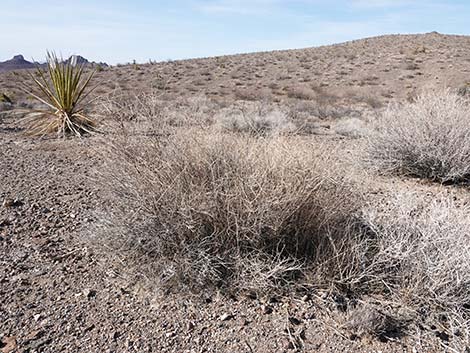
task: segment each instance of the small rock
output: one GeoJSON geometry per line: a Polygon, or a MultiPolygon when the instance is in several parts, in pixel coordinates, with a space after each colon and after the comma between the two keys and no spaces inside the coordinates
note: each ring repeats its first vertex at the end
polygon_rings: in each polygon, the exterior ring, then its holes
{"type": "Polygon", "coordinates": [[[298,325],[302,323],[301,322],[300,320],[296,318],[291,316],[291,317],[288,318],[289,322],[294,325],[298,325]]]}
{"type": "Polygon", "coordinates": [[[267,305],[263,305],[262,308],[263,315],[264,314],[271,314],[273,312],[273,308],[271,306],[267,305]]]}
{"type": "Polygon", "coordinates": [[[226,313],[225,313],[219,317],[219,320],[222,321],[227,321],[233,318],[233,315],[226,313]]]}
{"type": "Polygon", "coordinates": [[[189,331],[193,330],[195,326],[193,322],[191,321],[190,320],[187,324],[187,330],[189,331]]]}
{"type": "Polygon", "coordinates": [[[97,292],[94,290],[90,289],[86,289],[83,293],[85,297],[88,297],[86,298],[90,299],[96,296],[97,292]]]}
{"type": "Polygon", "coordinates": [[[17,348],[17,343],[15,335],[10,337],[5,337],[3,338],[1,344],[2,348],[2,353],[9,353],[15,351],[17,348]]]}
{"type": "Polygon", "coordinates": [[[10,198],[5,198],[3,201],[2,206],[6,208],[13,207],[14,205],[14,200],[10,198]]]}

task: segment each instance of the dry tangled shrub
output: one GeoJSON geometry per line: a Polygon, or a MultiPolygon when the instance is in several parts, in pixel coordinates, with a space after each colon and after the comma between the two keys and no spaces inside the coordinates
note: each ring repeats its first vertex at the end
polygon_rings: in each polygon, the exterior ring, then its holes
{"type": "Polygon", "coordinates": [[[387,294],[394,302],[412,310],[422,317],[418,320],[433,322],[432,326],[440,326],[445,335],[454,338],[454,344],[465,344],[470,338],[470,206],[456,204],[450,196],[435,196],[430,199],[416,194],[403,194],[386,199],[380,204],[373,205],[363,210],[362,222],[367,230],[368,250],[360,261],[363,265],[362,275],[366,276],[369,290],[378,294],[387,294]]]}
{"type": "Polygon", "coordinates": [[[160,288],[218,288],[261,291],[273,289],[280,290],[284,284],[305,280],[307,271],[315,264],[330,262],[329,269],[339,265],[346,273],[349,261],[343,253],[343,260],[330,261],[342,244],[354,203],[349,199],[351,195],[342,178],[333,176],[322,153],[315,153],[310,143],[300,140],[294,142],[283,137],[255,138],[249,135],[237,135],[218,132],[203,132],[194,129],[186,132],[180,131],[166,138],[137,137],[124,135],[108,143],[100,178],[103,188],[110,192],[109,199],[112,204],[108,219],[96,233],[100,241],[125,258],[126,267],[134,264],[137,271],[152,279],[160,288]]]}
{"type": "MultiPolygon", "coordinates": [[[[258,292],[275,291],[302,286],[331,287],[353,297],[372,295],[377,298],[385,296],[423,317],[445,317],[444,328],[451,337],[455,329],[459,330],[462,342],[470,338],[470,222],[468,206],[460,206],[447,197],[424,198],[417,195],[386,196],[365,206],[360,194],[328,156],[335,155],[303,137],[274,134],[235,134],[212,128],[169,129],[167,134],[136,134],[124,126],[99,146],[103,157],[99,179],[102,189],[107,191],[108,208],[102,222],[94,232],[96,239],[132,273],[144,276],[160,289],[192,289],[218,288],[229,291],[245,290],[258,292]]],[[[375,313],[352,324],[372,335],[389,337],[396,328],[402,330],[402,322],[391,320],[387,313],[375,313]]]]}
{"type": "Polygon", "coordinates": [[[101,102],[100,111],[103,120],[106,120],[112,132],[117,124],[136,133],[151,134],[164,134],[170,128],[195,126],[200,127],[211,125],[216,109],[216,104],[204,96],[197,96],[170,101],[166,101],[160,92],[152,91],[131,95],[118,91],[116,91],[107,97],[104,97],[101,102]]]}
{"type": "Polygon", "coordinates": [[[247,133],[256,136],[260,135],[265,136],[271,134],[286,134],[296,132],[297,128],[291,120],[287,116],[287,114],[280,110],[272,107],[265,103],[257,103],[249,105],[237,105],[221,110],[215,117],[216,123],[226,131],[241,133],[247,133]]]}
{"type": "Polygon", "coordinates": [[[334,125],[333,124],[333,129],[336,133],[340,135],[349,137],[356,138],[367,136],[371,133],[365,121],[354,117],[352,118],[346,118],[336,121],[334,125]]]}
{"type": "Polygon", "coordinates": [[[415,102],[403,105],[396,105],[389,107],[378,122],[377,132],[371,136],[368,151],[369,162],[382,172],[403,174],[427,178],[444,182],[458,182],[467,181],[470,177],[470,106],[467,100],[447,90],[439,92],[428,92],[418,97],[415,102]]]}
{"type": "Polygon", "coordinates": [[[369,266],[381,283],[402,299],[411,303],[415,302],[428,303],[438,307],[462,307],[470,304],[470,210],[468,206],[457,206],[449,197],[439,197],[430,200],[414,195],[403,194],[388,200],[382,205],[374,206],[364,210],[363,220],[375,237],[374,253],[369,266]]]}

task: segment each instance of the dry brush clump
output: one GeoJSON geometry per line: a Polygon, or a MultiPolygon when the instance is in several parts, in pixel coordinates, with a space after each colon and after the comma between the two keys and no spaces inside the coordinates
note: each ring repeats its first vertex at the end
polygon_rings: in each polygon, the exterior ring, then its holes
{"type": "Polygon", "coordinates": [[[464,203],[459,204],[450,196],[441,196],[425,197],[418,194],[400,193],[395,196],[388,197],[381,202],[364,208],[361,219],[368,235],[369,243],[368,252],[364,254],[362,262],[369,288],[377,294],[384,293],[394,302],[411,309],[434,324],[437,322],[449,335],[467,342],[470,336],[470,207],[464,203]]]}
{"type": "Polygon", "coordinates": [[[470,106],[469,101],[452,92],[447,90],[438,92],[428,92],[418,97],[415,102],[407,104],[390,106],[378,121],[377,131],[369,138],[368,162],[382,172],[402,174],[426,178],[443,182],[461,182],[470,180],[470,106]]]}
{"type": "Polygon", "coordinates": [[[295,124],[289,119],[286,113],[277,108],[271,106],[267,103],[256,103],[252,104],[239,104],[220,110],[215,116],[215,123],[224,130],[229,132],[244,133],[250,134],[254,136],[264,136],[276,134],[288,134],[296,132],[297,128],[295,124]]]}
{"type": "Polygon", "coordinates": [[[164,138],[137,137],[124,135],[106,143],[103,166],[100,179],[103,189],[108,190],[110,203],[108,222],[104,222],[96,232],[99,241],[104,243],[124,259],[127,267],[133,264],[135,269],[149,278],[161,288],[222,288],[228,290],[281,290],[285,284],[306,282],[308,270],[316,264],[328,264],[329,271],[324,271],[323,281],[340,266],[342,272],[348,272],[349,260],[345,254],[336,257],[336,251],[342,250],[354,203],[342,176],[334,176],[323,153],[314,153],[313,145],[300,139],[294,142],[283,137],[256,138],[249,135],[228,134],[216,131],[181,131],[164,138]]]}
{"type": "MultiPolygon", "coordinates": [[[[372,296],[377,303],[385,298],[415,314],[409,316],[420,322],[430,320],[443,326],[449,336],[455,336],[454,329],[459,330],[460,340],[468,339],[470,331],[470,209],[446,196],[388,195],[365,202],[362,191],[354,180],[364,177],[338,166],[334,160],[335,153],[304,137],[290,135],[235,133],[209,126],[202,127],[186,126],[166,130],[166,134],[141,134],[123,125],[99,145],[103,163],[100,167],[98,180],[108,203],[102,221],[94,231],[95,240],[107,249],[109,255],[119,260],[121,270],[145,278],[159,289],[221,289],[225,291],[283,291],[295,288],[318,287],[340,292],[352,298],[367,298],[372,296]]],[[[376,335],[392,332],[386,313],[371,316],[380,320],[369,329],[376,335]]],[[[396,324],[400,331],[410,324],[397,318],[396,324]]],[[[367,328],[367,323],[361,321],[359,326],[367,328]]]]}
{"type": "Polygon", "coordinates": [[[101,100],[100,111],[103,120],[111,127],[110,131],[113,131],[113,126],[119,125],[135,132],[140,129],[141,133],[152,134],[161,134],[166,132],[169,128],[188,127],[192,126],[203,127],[213,124],[213,116],[216,110],[216,104],[203,95],[169,101],[165,100],[163,94],[155,91],[145,92],[141,92],[137,94],[129,94],[118,90],[101,100]]]}

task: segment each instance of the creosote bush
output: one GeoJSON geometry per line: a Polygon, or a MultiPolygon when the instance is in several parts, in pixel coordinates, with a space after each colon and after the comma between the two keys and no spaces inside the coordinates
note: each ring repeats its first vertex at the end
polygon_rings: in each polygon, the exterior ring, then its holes
{"type": "Polygon", "coordinates": [[[394,105],[389,107],[379,120],[376,133],[371,135],[368,151],[368,161],[380,171],[386,173],[395,173],[426,178],[443,182],[461,182],[470,180],[470,105],[468,101],[456,94],[448,90],[437,92],[428,92],[418,97],[415,102],[402,105],[394,105]]]}
{"type": "Polygon", "coordinates": [[[295,143],[282,137],[263,138],[192,129],[163,138],[146,138],[123,135],[106,144],[105,156],[106,166],[101,169],[101,182],[109,194],[113,206],[108,219],[97,232],[99,238],[126,258],[125,264],[135,263],[137,269],[161,288],[183,287],[201,289],[207,287],[235,290],[280,290],[286,284],[305,281],[308,268],[316,264],[330,262],[329,267],[342,266],[341,271],[347,272],[349,260],[345,254],[335,257],[335,253],[344,241],[354,203],[342,177],[332,175],[330,161],[321,153],[317,153],[311,144],[300,139],[295,143]]]}

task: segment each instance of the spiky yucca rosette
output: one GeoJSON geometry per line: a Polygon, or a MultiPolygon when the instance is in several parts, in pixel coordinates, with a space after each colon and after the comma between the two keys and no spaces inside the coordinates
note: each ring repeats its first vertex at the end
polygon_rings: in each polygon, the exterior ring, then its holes
{"type": "Polygon", "coordinates": [[[85,72],[85,63],[77,63],[77,57],[74,55],[70,61],[59,60],[55,53],[51,52],[47,52],[47,70],[43,70],[38,66],[35,72],[29,74],[35,84],[34,90],[26,85],[22,89],[30,95],[43,104],[45,108],[31,109],[26,112],[25,119],[27,126],[27,130],[30,135],[44,135],[52,133],[56,133],[60,136],[64,136],[68,134],[79,136],[93,131],[95,125],[95,121],[84,113],[84,100],[91,93],[94,88],[89,89],[90,83],[96,71],[94,70],[87,74],[85,72]]]}

